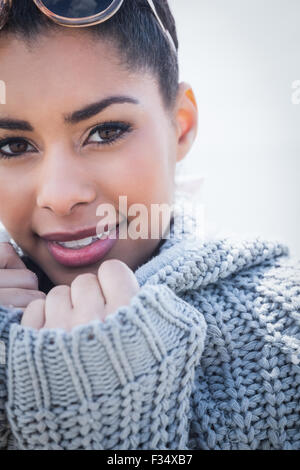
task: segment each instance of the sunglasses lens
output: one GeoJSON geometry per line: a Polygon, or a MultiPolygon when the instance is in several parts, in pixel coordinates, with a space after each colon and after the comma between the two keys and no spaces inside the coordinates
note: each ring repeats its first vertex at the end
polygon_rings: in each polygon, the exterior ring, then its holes
{"type": "Polygon", "coordinates": [[[53,13],[60,16],[67,18],[75,18],[75,19],[88,17],[93,16],[102,12],[108,8],[113,2],[113,0],[43,0],[44,6],[53,13]]]}

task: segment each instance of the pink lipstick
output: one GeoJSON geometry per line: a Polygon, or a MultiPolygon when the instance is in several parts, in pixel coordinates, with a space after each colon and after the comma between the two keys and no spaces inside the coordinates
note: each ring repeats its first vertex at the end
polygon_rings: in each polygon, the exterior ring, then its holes
{"type": "Polygon", "coordinates": [[[77,267],[91,265],[101,260],[113,247],[117,242],[119,234],[119,225],[117,227],[111,230],[106,238],[97,239],[87,246],[72,248],[62,246],[58,241],[46,240],[47,248],[56,261],[61,264],[68,267],[77,267]]]}

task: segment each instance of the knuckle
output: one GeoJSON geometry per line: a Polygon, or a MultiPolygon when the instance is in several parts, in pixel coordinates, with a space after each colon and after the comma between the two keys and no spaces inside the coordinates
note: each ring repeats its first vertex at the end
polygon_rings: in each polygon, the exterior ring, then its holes
{"type": "Polygon", "coordinates": [[[131,270],[127,264],[121,261],[116,259],[106,260],[99,268],[98,274],[100,279],[114,280],[118,279],[119,280],[123,280],[126,282],[134,282],[135,276],[134,272],[131,270]]]}
{"type": "Polygon", "coordinates": [[[99,268],[100,273],[105,273],[105,275],[112,275],[115,273],[119,273],[128,272],[129,268],[125,263],[117,259],[110,259],[112,260],[107,260],[102,263],[99,268]]]}
{"type": "Polygon", "coordinates": [[[31,305],[31,307],[33,303],[35,305],[33,306],[43,305],[45,302],[45,300],[41,298],[37,298],[33,300],[27,305],[31,305]]]}
{"type": "Polygon", "coordinates": [[[28,269],[25,270],[25,271],[30,283],[31,284],[36,287],[38,287],[38,278],[36,274],[32,271],[28,269]]]}
{"type": "Polygon", "coordinates": [[[64,294],[68,293],[70,288],[69,287],[68,285],[59,285],[54,287],[49,291],[48,296],[51,295],[64,294]]]}
{"type": "Polygon", "coordinates": [[[72,282],[72,286],[78,283],[94,281],[96,279],[96,275],[92,273],[85,273],[78,275],[72,282]]]}
{"type": "Polygon", "coordinates": [[[45,299],[46,298],[46,294],[44,292],[38,291],[37,293],[40,298],[41,299],[45,299]]]}
{"type": "Polygon", "coordinates": [[[114,259],[105,260],[101,265],[102,266],[109,267],[109,266],[113,267],[128,266],[125,263],[120,260],[114,258],[114,259]]]}
{"type": "Polygon", "coordinates": [[[40,291],[33,291],[35,292],[31,292],[31,297],[35,300],[42,300],[46,298],[46,294],[40,291]]]}

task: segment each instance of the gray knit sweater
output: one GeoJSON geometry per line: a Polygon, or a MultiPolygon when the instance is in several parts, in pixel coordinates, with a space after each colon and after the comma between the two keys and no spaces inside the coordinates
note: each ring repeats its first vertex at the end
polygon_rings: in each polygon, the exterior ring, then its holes
{"type": "MultiPolygon", "coordinates": [[[[141,287],[128,306],[121,307],[103,322],[97,321],[75,327],[70,333],[60,329],[36,329],[20,326],[21,310],[0,307],[0,337],[6,348],[6,359],[0,367],[0,448],[7,449],[285,449],[300,449],[299,401],[300,397],[300,263],[291,259],[288,248],[279,242],[257,236],[237,237],[231,236],[204,238],[195,236],[195,219],[184,211],[184,217],[176,216],[172,225],[169,239],[165,240],[156,256],[136,270],[135,274],[141,287]]],[[[177,193],[177,202],[186,200],[184,194],[177,193]]]]}

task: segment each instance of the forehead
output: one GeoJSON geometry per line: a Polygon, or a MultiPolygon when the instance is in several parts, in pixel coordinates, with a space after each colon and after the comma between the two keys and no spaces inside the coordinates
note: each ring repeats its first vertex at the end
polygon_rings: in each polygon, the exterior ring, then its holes
{"type": "Polygon", "coordinates": [[[109,41],[96,38],[80,30],[73,31],[69,28],[62,27],[62,31],[39,36],[34,42],[29,43],[16,38],[0,38],[0,79],[6,83],[7,103],[7,109],[20,109],[20,105],[25,106],[32,106],[33,102],[45,103],[49,102],[54,103],[69,101],[75,103],[93,101],[95,95],[104,97],[115,94],[129,93],[133,94],[143,103],[155,104],[160,105],[159,95],[156,81],[153,76],[149,73],[130,70],[122,65],[117,51],[109,41]]]}

